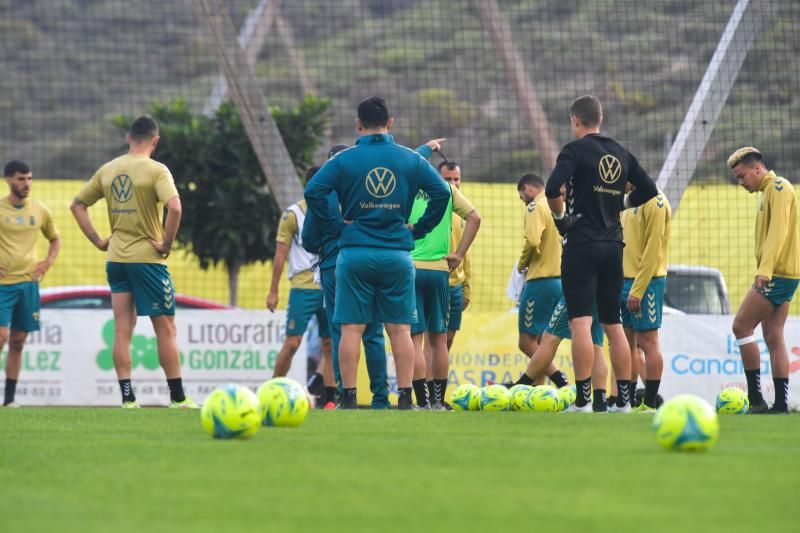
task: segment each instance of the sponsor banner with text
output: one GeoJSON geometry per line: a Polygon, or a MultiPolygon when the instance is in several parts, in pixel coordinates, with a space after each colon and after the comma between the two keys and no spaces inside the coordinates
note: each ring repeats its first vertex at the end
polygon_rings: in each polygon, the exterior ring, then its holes
{"type": "MultiPolygon", "coordinates": [[[[660,335],[664,364],[661,388],[662,395],[667,398],[686,393],[696,394],[713,403],[719,391],[726,387],[733,386],[748,390],[739,349],[731,329],[733,316],[705,315],[684,315],[680,316],[665,316],[660,335]]],[[[800,407],[800,317],[788,317],[784,336],[789,358],[790,406],[800,407]]],[[[761,380],[763,393],[769,403],[774,399],[774,390],[769,353],[760,326],[755,333],[761,357],[761,380]]]]}
{"type": "MultiPolygon", "coordinates": [[[[23,353],[22,368],[15,399],[22,405],[72,405],[117,406],[121,401],[112,354],[114,323],[109,311],[75,310],[42,310],[42,330],[30,334],[23,353]]],[[[285,312],[181,310],[176,316],[177,338],[181,354],[182,376],[186,393],[199,403],[215,388],[228,383],[237,383],[255,389],[272,375],[276,359],[285,335],[285,312]]],[[[137,399],[141,405],[166,405],[170,399],[164,372],[160,369],[155,335],[148,317],[139,317],[132,341],[132,378],[137,399]]],[[[303,385],[306,381],[306,348],[304,343],[295,355],[289,376],[303,385]]],[[[4,349],[0,371],[0,388],[4,387],[4,367],[7,353],[4,349]]]]}
{"type": "MultiPolygon", "coordinates": [[[[660,337],[664,365],[660,392],[665,399],[689,392],[698,395],[713,403],[719,391],[728,386],[735,386],[746,390],[746,381],[738,347],[731,332],[732,316],[722,315],[664,315],[660,337]]],[[[502,313],[465,313],[450,354],[450,365],[448,395],[460,384],[467,383],[483,386],[490,382],[515,381],[526,368],[528,359],[518,348],[517,313],[513,311],[502,313]]],[[[800,409],[800,317],[789,317],[786,324],[785,337],[790,363],[790,405],[800,409]]],[[[755,332],[761,355],[762,386],[765,398],[771,402],[774,396],[769,355],[760,328],[755,332]]],[[[555,360],[556,365],[568,375],[570,382],[574,382],[570,341],[563,341],[559,348],[555,360]]],[[[362,355],[359,368],[359,403],[368,404],[370,399],[368,378],[362,355]]],[[[390,391],[396,393],[393,359],[389,356],[390,391]]]]}

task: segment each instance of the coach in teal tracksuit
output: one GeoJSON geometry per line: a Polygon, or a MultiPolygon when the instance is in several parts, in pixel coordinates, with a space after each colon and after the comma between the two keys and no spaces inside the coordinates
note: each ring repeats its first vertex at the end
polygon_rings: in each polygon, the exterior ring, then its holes
{"type": "Polygon", "coordinates": [[[399,393],[398,408],[412,408],[411,390],[414,356],[409,324],[416,322],[414,282],[414,268],[410,255],[415,240],[427,234],[442,219],[451,193],[435,169],[418,153],[396,144],[388,132],[393,123],[384,99],[372,96],[359,104],[357,126],[361,136],[353,148],[346,150],[327,162],[307,185],[305,195],[309,209],[318,219],[326,238],[333,238],[340,230],[339,245],[340,250],[336,265],[336,303],[333,321],[342,325],[342,335],[339,348],[339,360],[344,392],[340,407],[356,408],[357,364],[361,340],[366,324],[378,321],[384,322],[394,354],[399,393]],[[411,227],[407,223],[416,194],[422,188],[429,196],[429,205],[423,216],[411,227]],[[340,201],[343,219],[340,223],[329,209],[328,196],[334,190],[340,201]]]}
{"type": "MultiPolygon", "coordinates": [[[[335,291],[336,287],[335,268],[339,252],[339,233],[335,232],[325,239],[322,225],[313,213],[308,211],[302,234],[302,244],[307,251],[318,255],[319,261],[320,279],[324,295],[324,307],[331,328],[332,340],[333,369],[340,395],[342,391],[338,352],[341,335],[341,325],[333,321],[335,306],[335,291]]],[[[366,326],[362,339],[372,395],[372,409],[385,409],[390,408],[387,366],[383,326],[382,322],[371,322],[366,326]]],[[[336,220],[336,227],[341,228],[343,221],[336,192],[331,192],[327,199],[329,211],[336,220]]],[[[342,150],[349,147],[346,145],[337,145],[330,150],[329,158],[334,156],[342,150]]]]}

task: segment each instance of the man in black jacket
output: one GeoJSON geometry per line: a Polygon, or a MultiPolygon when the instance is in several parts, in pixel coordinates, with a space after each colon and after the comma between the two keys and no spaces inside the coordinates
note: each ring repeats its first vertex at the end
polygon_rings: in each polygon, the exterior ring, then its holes
{"type": "Polygon", "coordinates": [[[582,96],[574,101],[570,109],[571,123],[576,139],[562,148],[546,186],[546,196],[558,229],[564,238],[561,271],[563,291],[566,300],[572,338],[572,349],[577,395],[572,411],[591,412],[591,378],[593,351],[591,333],[592,311],[596,300],[600,321],[609,340],[612,365],[617,376],[618,398],[611,411],[624,412],[629,410],[631,358],[629,348],[620,321],[620,297],[623,283],[622,251],[624,246],[619,213],[626,208],[639,206],[658,194],[655,183],[639,165],[635,157],[616,141],[599,133],[603,118],[601,104],[595,96],[582,96]],[[627,181],[635,186],[634,192],[625,195],[627,181]],[[566,185],[566,210],[561,194],[561,186],[566,185]]]}

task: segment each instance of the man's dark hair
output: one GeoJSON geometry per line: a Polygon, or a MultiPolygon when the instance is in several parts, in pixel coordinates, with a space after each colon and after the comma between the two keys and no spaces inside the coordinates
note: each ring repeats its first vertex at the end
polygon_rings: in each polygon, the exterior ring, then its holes
{"type": "Polygon", "coordinates": [[[129,129],[129,135],[132,141],[137,142],[141,142],[150,140],[159,134],[159,126],[155,120],[148,116],[142,116],[134,120],[129,129]]]}
{"type": "Polygon", "coordinates": [[[545,184],[544,179],[540,176],[534,173],[530,173],[522,176],[518,183],[517,190],[519,191],[523,189],[526,185],[530,185],[535,187],[544,188],[545,184]]]}
{"type": "Polygon", "coordinates": [[[23,174],[27,174],[31,172],[30,166],[26,163],[20,160],[12,160],[5,165],[4,174],[5,177],[11,177],[18,173],[23,174]]]}
{"type": "Polygon", "coordinates": [[[305,178],[305,183],[307,184],[320,169],[322,167],[318,166],[312,166],[306,171],[305,178]]]}
{"type": "Polygon", "coordinates": [[[330,148],[330,149],[328,153],[328,159],[332,158],[334,156],[338,153],[350,147],[349,145],[345,144],[337,144],[330,148]]]}
{"type": "Polygon", "coordinates": [[[460,166],[458,162],[452,160],[448,160],[446,161],[442,161],[438,164],[437,169],[437,170],[441,171],[445,166],[448,170],[454,170],[460,166]]]}
{"type": "Polygon", "coordinates": [[[587,127],[592,127],[599,126],[602,119],[602,107],[598,98],[591,95],[584,95],[575,100],[570,107],[570,113],[578,118],[583,125],[587,127]]]}
{"type": "Polygon", "coordinates": [[[386,126],[390,117],[388,107],[385,100],[381,97],[373,96],[364,100],[358,105],[357,114],[363,128],[368,129],[378,128],[386,126]]]}

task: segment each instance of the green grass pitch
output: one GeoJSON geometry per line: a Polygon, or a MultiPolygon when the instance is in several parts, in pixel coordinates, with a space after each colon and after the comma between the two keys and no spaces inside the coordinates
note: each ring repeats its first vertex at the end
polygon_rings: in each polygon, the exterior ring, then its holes
{"type": "Polygon", "coordinates": [[[689,454],[663,451],[650,431],[652,416],[512,413],[378,412],[312,412],[300,429],[264,428],[250,441],[216,441],[202,431],[198,411],[22,408],[0,410],[0,531],[322,531],[546,531],[795,531],[800,442],[800,416],[722,416],[720,440],[711,452],[689,454]]]}

